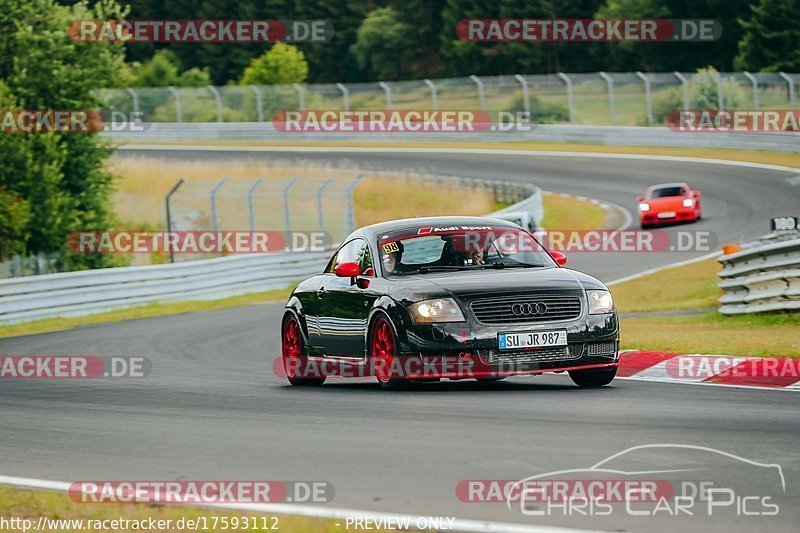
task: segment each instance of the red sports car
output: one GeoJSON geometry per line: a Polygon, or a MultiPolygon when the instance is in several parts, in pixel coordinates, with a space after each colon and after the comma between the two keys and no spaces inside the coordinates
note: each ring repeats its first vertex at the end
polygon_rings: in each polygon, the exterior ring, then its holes
{"type": "Polygon", "coordinates": [[[701,193],[697,190],[693,190],[685,183],[666,183],[652,186],[648,188],[644,196],[638,196],[640,223],[642,228],[668,223],[681,222],[692,222],[701,219],[701,193]]]}

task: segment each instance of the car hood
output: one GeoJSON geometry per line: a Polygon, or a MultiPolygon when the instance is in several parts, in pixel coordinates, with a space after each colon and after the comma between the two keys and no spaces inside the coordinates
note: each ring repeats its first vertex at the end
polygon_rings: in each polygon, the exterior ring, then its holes
{"type": "Polygon", "coordinates": [[[405,276],[399,281],[402,286],[402,300],[416,300],[442,296],[479,296],[483,294],[512,293],[521,291],[566,292],[576,292],[588,289],[606,289],[605,285],[596,279],[584,273],[564,268],[518,269],[498,270],[465,271],[405,276]]]}
{"type": "Polygon", "coordinates": [[[646,200],[646,203],[649,204],[652,210],[661,211],[678,210],[682,209],[682,203],[685,197],[681,196],[674,197],[655,198],[650,200],[646,200]]]}

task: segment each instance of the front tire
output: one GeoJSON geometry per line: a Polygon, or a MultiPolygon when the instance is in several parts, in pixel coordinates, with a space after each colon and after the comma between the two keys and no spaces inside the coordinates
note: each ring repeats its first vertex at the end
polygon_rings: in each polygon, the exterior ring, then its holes
{"type": "Polygon", "coordinates": [[[324,383],[326,377],[302,377],[306,372],[306,358],[303,352],[303,335],[298,321],[295,316],[291,315],[283,322],[282,335],[282,360],[287,378],[291,385],[296,386],[318,386],[324,383]]]}
{"type": "Polygon", "coordinates": [[[374,323],[370,337],[370,353],[371,361],[374,366],[374,372],[380,386],[385,390],[398,390],[403,389],[409,384],[407,380],[398,375],[397,340],[389,320],[381,315],[374,323]]]}
{"type": "Polygon", "coordinates": [[[569,374],[573,382],[580,387],[585,388],[592,388],[607,385],[612,382],[616,375],[617,371],[617,366],[603,369],[582,370],[570,371],[569,374]]]}

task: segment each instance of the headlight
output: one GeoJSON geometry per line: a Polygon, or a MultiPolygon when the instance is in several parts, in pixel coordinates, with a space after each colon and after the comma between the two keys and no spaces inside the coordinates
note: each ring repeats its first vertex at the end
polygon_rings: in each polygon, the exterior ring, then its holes
{"type": "Polygon", "coordinates": [[[645,203],[640,203],[639,206],[639,210],[643,212],[649,211],[650,207],[649,204],[645,203]]]}
{"type": "Polygon", "coordinates": [[[683,207],[692,207],[694,203],[694,200],[690,198],[685,198],[682,203],[683,207]]]}
{"type": "Polygon", "coordinates": [[[614,311],[614,306],[612,297],[609,291],[603,290],[588,290],[587,293],[589,314],[600,314],[609,313],[614,311]]]}
{"type": "Polygon", "coordinates": [[[462,311],[454,299],[450,298],[439,298],[437,299],[427,300],[413,304],[409,309],[415,323],[449,322],[461,322],[465,321],[462,311]]]}

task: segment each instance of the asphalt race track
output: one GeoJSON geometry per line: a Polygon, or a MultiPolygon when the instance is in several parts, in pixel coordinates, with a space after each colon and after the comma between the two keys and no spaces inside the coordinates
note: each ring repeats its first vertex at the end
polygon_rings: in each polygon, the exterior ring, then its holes
{"type": "MultiPolygon", "coordinates": [[[[470,381],[429,384],[398,393],[380,391],[372,379],[347,381],[333,380],[320,389],[291,388],[272,372],[272,361],[279,355],[280,304],[269,304],[80,328],[74,330],[0,340],[0,355],[66,355],[147,356],[154,370],[148,378],[81,380],[7,380],[0,383],[0,474],[69,481],[99,479],[213,479],[326,480],[336,485],[332,507],[598,529],[664,531],[797,530],[800,495],[800,395],[793,393],[618,380],[602,390],[580,390],[564,376],[517,378],[486,386],[470,381]],[[760,463],[780,464],[786,483],[786,494],[738,461],[719,465],[692,453],[680,453],[678,462],[707,470],[711,479],[723,474],[740,495],[774,494],[781,512],[771,517],[739,516],[729,509],[712,515],[634,517],[618,512],[606,517],[572,515],[527,516],[500,503],[464,503],[455,495],[458,481],[470,479],[513,480],[563,469],[585,468],[632,446],[663,443],[693,445],[718,449],[760,463]]],[[[207,157],[273,157],[309,160],[348,160],[365,167],[424,170],[428,172],[532,181],[546,190],[579,194],[620,204],[635,213],[635,197],[650,183],[684,180],[704,192],[704,219],[694,226],[668,228],[712,231],[722,243],[767,233],[770,216],[796,212],[800,190],[784,181],[791,173],[696,163],[530,156],[264,153],[250,155],[191,152],[158,152],[162,156],[196,159],[207,157]]],[[[575,254],[569,264],[608,281],[705,252],[686,254],[575,254]]],[[[651,471],[667,466],[667,453],[649,452],[643,460],[651,471]]]]}

